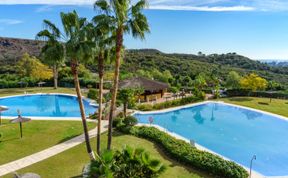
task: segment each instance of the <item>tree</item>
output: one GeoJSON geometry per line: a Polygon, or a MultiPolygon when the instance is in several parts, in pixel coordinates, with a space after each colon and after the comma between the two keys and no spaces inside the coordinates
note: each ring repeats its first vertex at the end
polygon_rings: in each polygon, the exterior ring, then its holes
{"type": "Polygon", "coordinates": [[[226,83],[226,87],[230,89],[236,89],[240,87],[240,82],[239,84],[241,77],[238,73],[234,71],[230,71],[227,77],[226,83]]]}
{"type": "Polygon", "coordinates": [[[45,29],[41,31],[36,35],[36,39],[42,39],[46,42],[41,51],[41,57],[44,63],[45,63],[53,68],[54,85],[54,89],[57,89],[58,85],[58,69],[60,65],[64,62],[64,48],[63,44],[59,41],[61,38],[61,34],[60,30],[56,27],[56,25],[47,20],[44,20],[43,22],[45,29]]]}
{"type": "Polygon", "coordinates": [[[94,160],[95,158],[94,154],[91,148],[88,131],[86,120],[85,112],[80,87],[78,75],[80,62],[85,63],[89,59],[91,59],[92,52],[93,46],[91,42],[87,41],[87,27],[86,29],[87,22],[85,18],[80,18],[75,10],[74,12],[65,13],[61,12],[60,14],[64,31],[65,41],[66,39],[65,45],[66,59],[70,62],[71,70],[74,78],[74,82],[75,88],[77,94],[78,100],[81,116],[84,132],[86,147],[91,160],[94,160]]]}
{"type": "Polygon", "coordinates": [[[99,15],[96,17],[99,23],[108,25],[112,35],[115,35],[115,65],[114,78],[110,111],[109,116],[108,139],[107,147],[109,151],[111,147],[112,139],[112,123],[115,110],[119,79],[120,67],[123,49],[123,38],[124,34],[131,33],[134,38],[138,38],[143,39],[145,38],[145,33],[149,31],[149,26],[146,18],[142,11],[148,4],[146,0],[141,0],[136,3],[132,5],[131,0],[115,0],[111,1],[105,0],[97,0],[94,5],[95,9],[99,11],[99,15]]]}
{"type": "Polygon", "coordinates": [[[97,144],[96,146],[98,155],[100,155],[101,149],[101,121],[103,117],[103,96],[104,74],[104,70],[105,62],[109,61],[110,57],[110,53],[112,44],[112,39],[109,33],[109,27],[106,25],[108,24],[98,23],[97,17],[96,17],[94,18],[93,19],[93,24],[89,24],[90,36],[90,40],[95,44],[95,48],[94,52],[95,52],[94,62],[96,62],[98,67],[99,82],[98,103],[98,116],[97,137],[97,144]]]}
{"type": "Polygon", "coordinates": [[[127,113],[127,109],[128,105],[134,105],[136,101],[136,96],[138,96],[142,94],[143,93],[143,89],[138,89],[126,88],[128,89],[123,89],[119,91],[118,98],[123,104],[123,110],[124,116],[126,119],[127,113]]]}
{"type": "Polygon", "coordinates": [[[35,57],[30,57],[29,54],[25,53],[22,58],[23,59],[19,60],[16,67],[18,72],[20,76],[25,77],[29,77],[36,80],[44,80],[49,79],[52,77],[52,73],[48,66],[44,65],[40,60],[35,57]]]}
{"type": "Polygon", "coordinates": [[[205,80],[205,75],[201,73],[201,74],[198,75],[193,82],[194,87],[195,91],[195,95],[200,98],[203,99],[205,98],[205,92],[204,94],[203,89],[206,85],[207,87],[206,78],[205,80]]]}
{"type": "Polygon", "coordinates": [[[248,89],[252,91],[261,90],[265,90],[267,88],[268,84],[267,80],[263,78],[262,78],[256,74],[255,73],[251,73],[251,74],[244,76],[240,81],[240,86],[245,89],[248,89]]]}

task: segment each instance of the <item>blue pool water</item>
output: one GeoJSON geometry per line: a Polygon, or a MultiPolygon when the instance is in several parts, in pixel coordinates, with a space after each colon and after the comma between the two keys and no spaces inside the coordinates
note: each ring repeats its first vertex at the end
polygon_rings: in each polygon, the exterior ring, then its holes
{"type": "Polygon", "coordinates": [[[153,117],[155,124],[165,128],[171,132],[173,132],[188,139],[193,140],[197,143],[242,165],[249,167],[251,159],[253,155],[257,155],[257,160],[253,162],[253,169],[258,172],[266,176],[288,176],[288,121],[266,114],[238,107],[236,107],[220,103],[206,103],[197,106],[164,113],[146,114],[135,114],[140,123],[149,123],[149,117],[153,117]]]}
{"type": "MultiPolygon", "coordinates": [[[[2,112],[2,115],[7,116],[17,116],[18,108],[23,116],[40,117],[80,117],[80,111],[77,99],[77,97],[65,95],[50,95],[44,94],[42,95],[31,95],[19,96],[4,98],[0,98],[0,105],[8,106],[9,110],[2,112]]],[[[91,114],[96,111],[96,107],[90,105],[88,100],[83,99],[86,115],[91,114]]]]}

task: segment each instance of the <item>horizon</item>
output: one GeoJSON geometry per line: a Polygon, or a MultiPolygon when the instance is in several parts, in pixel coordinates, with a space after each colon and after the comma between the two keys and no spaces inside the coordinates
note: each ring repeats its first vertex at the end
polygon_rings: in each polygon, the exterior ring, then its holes
{"type": "MultiPolygon", "coordinates": [[[[200,51],[205,54],[222,54],[235,52],[254,60],[288,60],[288,19],[288,4],[282,0],[277,0],[278,3],[269,8],[269,0],[262,1],[254,0],[249,3],[244,3],[242,0],[237,3],[230,0],[219,0],[215,1],[207,0],[203,1],[193,0],[192,1],[184,0],[180,2],[174,2],[170,0],[150,1],[150,9],[146,9],[144,12],[147,16],[151,29],[151,33],[147,35],[144,41],[131,39],[133,38],[126,35],[124,43],[127,49],[156,49],[166,53],[196,54],[200,51]]],[[[0,3],[0,36],[12,38],[35,39],[35,35],[42,29],[42,21],[46,19],[50,20],[58,26],[61,24],[59,14],[62,11],[67,12],[75,9],[82,17],[86,17],[89,21],[96,14],[91,5],[91,0],[74,0],[70,1],[62,0],[58,1],[24,0],[22,6],[16,0],[5,0],[0,3]]]]}

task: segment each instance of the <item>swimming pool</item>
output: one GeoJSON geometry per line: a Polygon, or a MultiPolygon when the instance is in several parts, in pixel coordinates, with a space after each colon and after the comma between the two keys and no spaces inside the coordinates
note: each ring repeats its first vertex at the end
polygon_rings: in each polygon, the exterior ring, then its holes
{"type": "MultiPolygon", "coordinates": [[[[34,95],[26,95],[6,97],[0,98],[0,105],[8,106],[9,110],[2,112],[2,116],[13,117],[17,116],[18,108],[23,116],[37,117],[45,117],[58,118],[58,117],[70,119],[71,118],[80,118],[80,111],[78,103],[76,96],[63,94],[36,94],[34,95]]],[[[95,112],[97,108],[96,106],[90,104],[89,100],[83,98],[83,102],[85,110],[87,116],[95,112]]]]}
{"type": "Polygon", "coordinates": [[[257,111],[222,103],[211,102],[207,102],[202,104],[190,107],[165,112],[153,113],[136,113],[134,116],[138,119],[140,123],[149,123],[149,117],[153,117],[154,122],[152,123],[160,126],[189,140],[193,140],[198,144],[206,148],[240,164],[246,167],[250,167],[250,161],[253,155],[257,155],[257,159],[253,163],[253,170],[265,176],[288,176],[288,121],[283,118],[257,111]]]}

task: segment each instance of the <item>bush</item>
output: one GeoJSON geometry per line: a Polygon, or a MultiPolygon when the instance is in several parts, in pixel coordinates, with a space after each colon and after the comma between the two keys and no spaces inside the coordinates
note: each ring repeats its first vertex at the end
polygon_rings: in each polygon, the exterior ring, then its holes
{"type": "Polygon", "coordinates": [[[149,153],[144,150],[140,148],[134,149],[130,147],[126,146],[122,151],[115,151],[117,152],[108,151],[104,152],[101,156],[91,163],[89,177],[92,178],[104,177],[127,178],[153,178],[157,177],[164,172],[166,168],[159,160],[153,159],[150,157],[149,153]]]}
{"type": "Polygon", "coordinates": [[[96,100],[98,99],[98,90],[94,89],[89,89],[87,96],[87,97],[91,99],[96,100]]]}
{"type": "Polygon", "coordinates": [[[157,103],[153,105],[149,104],[142,104],[137,106],[136,109],[140,110],[141,111],[146,111],[159,110],[172,107],[184,105],[203,100],[193,96],[189,96],[191,97],[186,97],[181,99],[171,100],[173,101],[168,101],[161,103],[157,103]]]}
{"type": "Polygon", "coordinates": [[[256,91],[254,92],[250,90],[244,89],[234,89],[230,90],[227,90],[226,92],[228,97],[246,96],[257,97],[275,98],[284,99],[288,99],[288,93],[286,93],[282,91],[276,91],[272,93],[266,92],[268,91],[256,91]]]}
{"type": "Polygon", "coordinates": [[[176,93],[180,90],[176,87],[170,87],[168,90],[168,91],[174,93],[176,93]]]}
{"type": "Polygon", "coordinates": [[[115,127],[121,127],[119,126],[123,125],[123,118],[122,117],[118,117],[114,119],[113,118],[112,126],[115,127]]]}
{"type": "Polygon", "coordinates": [[[155,128],[151,127],[132,127],[127,133],[143,138],[148,139],[161,146],[166,154],[177,161],[213,175],[216,177],[227,178],[247,178],[248,174],[246,170],[242,167],[235,163],[231,161],[224,160],[224,159],[218,156],[208,152],[202,151],[181,140],[179,140],[155,128]]]}
{"type": "Polygon", "coordinates": [[[127,116],[125,119],[124,117],[123,124],[125,124],[125,126],[135,126],[138,122],[137,118],[136,118],[132,116],[127,116]]]}

